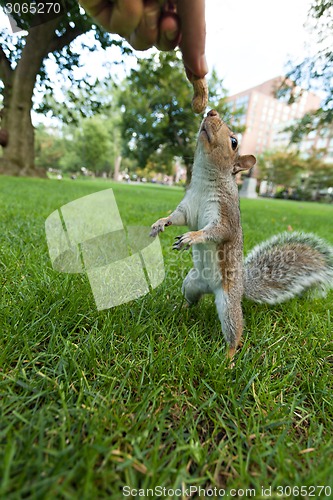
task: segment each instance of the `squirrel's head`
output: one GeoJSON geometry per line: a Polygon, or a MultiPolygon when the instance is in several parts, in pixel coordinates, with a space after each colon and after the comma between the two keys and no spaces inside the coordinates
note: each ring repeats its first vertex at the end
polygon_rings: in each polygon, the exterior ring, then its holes
{"type": "Polygon", "coordinates": [[[197,154],[201,154],[207,161],[226,173],[236,174],[241,171],[250,169],[256,164],[256,158],[252,155],[240,155],[237,137],[223,121],[216,110],[210,110],[207,115],[203,120],[200,127],[197,144],[197,154]]]}

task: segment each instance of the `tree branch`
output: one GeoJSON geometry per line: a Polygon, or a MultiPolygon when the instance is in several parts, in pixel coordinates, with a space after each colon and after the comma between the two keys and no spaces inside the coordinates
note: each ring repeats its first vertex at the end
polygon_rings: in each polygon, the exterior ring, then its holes
{"type": "Polygon", "coordinates": [[[74,39],[90,30],[90,27],[85,29],[80,27],[75,27],[73,28],[68,28],[64,34],[60,36],[54,35],[47,48],[47,54],[52,53],[56,51],[60,51],[63,48],[71,43],[74,39]]]}
{"type": "Polygon", "coordinates": [[[0,77],[3,81],[5,85],[9,83],[9,82],[12,77],[13,70],[12,69],[9,61],[5,54],[5,53],[1,45],[0,46],[0,77]]]}

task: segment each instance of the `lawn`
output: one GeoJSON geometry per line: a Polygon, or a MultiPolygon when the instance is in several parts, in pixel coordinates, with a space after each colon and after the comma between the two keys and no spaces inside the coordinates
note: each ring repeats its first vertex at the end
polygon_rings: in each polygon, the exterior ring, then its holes
{"type": "MultiPolygon", "coordinates": [[[[182,309],[181,282],[191,264],[190,254],[171,252],[172,239],[185,228],[169,228],[161,237],[166,270],[165,282],[145,297],[109,310],[97,311],[86,275],[64,274],[52,270],[45,237],[44,224],[49,214],[67,202],[102,189],[113,188],[124,223],[128,225],[149,225],[177,205],[183,194],[182,189],[152,186],[113,184],[106,181],[57,181],[0,177],[1,342],[0,346],[1,420],[0,497],[4,499],[88,499],[148,497],[155,498],[199,498],[194,488],[202,488],[201,497],[215,493],[221,498],[225,488],[232,497],[273,498],[332,498],[333,484],[333,347],[332,292],[324,299],[309,300],[298,298],[279,306],[257,305],[244,300],[245,329],[243,346],[237,354],[234,369],[227,368],[225,348],[212,297],[207,297],[195,309],[182,309]]],[[[333,243],[333,206],[261,199],[241,201],[245,251],[263,239],[287,228],[314,232],[333,243]]]]}

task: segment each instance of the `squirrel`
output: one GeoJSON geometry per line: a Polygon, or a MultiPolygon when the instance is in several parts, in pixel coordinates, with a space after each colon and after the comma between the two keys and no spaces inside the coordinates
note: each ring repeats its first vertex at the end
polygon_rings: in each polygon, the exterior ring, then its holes
{"type": "Polygon", "coordinates": [[[252,155],[240,155],[238,141],[235,135],[215,110],[210,110],[202,122],[199,130],[190,185],[183,199],[174,211],[167,217],[157,220],[151,227],[150,236],[154,237],[170,225],[188,226],[190,231],[177,237],[172,248],[176,250],[192,247],[193,267],[184,279],[182,291],[189,306],[197,303],[203,294],[211,293],[215,294],[215,302],[224,337],[228,346],[228,357],[232,360],[243,333],[243,316],[241,303],[244,296],[254,301],[274,304],[282,302],[298,295],[309,288],[317,288],[325,291],[333,286],[333,247],[314,235],[296,232],[280,234],[256,246],[243,261],[243,239],[236,174],[241,171],[249,170],[256,164],[256,158],[252,155]]]}

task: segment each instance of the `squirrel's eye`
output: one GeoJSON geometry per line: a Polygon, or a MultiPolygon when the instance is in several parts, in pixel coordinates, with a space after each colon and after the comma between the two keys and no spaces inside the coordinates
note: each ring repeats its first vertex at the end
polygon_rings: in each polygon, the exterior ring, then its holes
{"type": "Polygon", "coordinates": [[[231,145],[233,150],[235,150],[237,148],[238,142],[236,138],[234,137],[229,138],[231,139],[231,145]]]}

